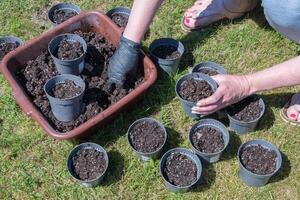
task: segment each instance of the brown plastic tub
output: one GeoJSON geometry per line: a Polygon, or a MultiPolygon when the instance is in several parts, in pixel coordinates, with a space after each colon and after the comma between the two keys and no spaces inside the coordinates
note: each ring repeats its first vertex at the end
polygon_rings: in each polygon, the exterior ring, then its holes
{"type": "Polygon", "coordinates": [[[97,12],[89,12],[87,13],[83,13],[65,22],[37,37],[27,42],[22,46],[6,55],[2,61],[0,69],[5,78],[13,89],[13,95],[21,108],[27,115],[34,118],[41,126],[49,136],[58,139],[73,139],[84,136],[93,132],[98,128],[105,125],[117,115],[141,97],[151,85],[153,85],[157,77],[156,67],[148,57],[144,54],[141,66],[138,67],[144,67],[144,82],[126,96],[116,103],[112,105],[102,112],[87,121],[71,131],[63,133],[55,131],[47,120],[39,110],[32,102],[25,90],[20,84],[14,74],[14,72],[21,68],[25,67],[26,62],[37,57],[42,51],[47,50],[48,42],[55,36],[64,33],[72,32],[79,29],[86,31],[90,31],[99,33],[102,35],[116,47],[118,44],[121,31],[105,14],[97,12]]]}

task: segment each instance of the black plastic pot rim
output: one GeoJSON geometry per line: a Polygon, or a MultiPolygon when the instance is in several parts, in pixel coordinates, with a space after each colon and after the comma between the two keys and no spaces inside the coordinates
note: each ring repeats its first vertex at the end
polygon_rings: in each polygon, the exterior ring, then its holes
{"type": "Polygon", "coordinates": [[[18,42],[20,46],[21,45],[23,44],[23,41],[19,38],[15,36],[0,36],[0,40],[12,39],[16,41],[14,42],[18,42]]]}
{"type": "Polygon", "coordinates": [[[125,14],[129,16],[130,14],[130,8],[121,6],[119,6],[111,9],[107,12],[106,13],[107,16],[112,17],[110,16],[117,13],[121,14],[125,14]],[[120,11],[122,8],[124,11],[120,11]],[[127,12],[124,10],[128,10],[128,12],[127,12]]]}
{"type": "Polygon", "coordinates": [[[54,12],[56,10],[71,10],[77,13],[78,15],[81,11],[80,7],[74,4],[70,3],[59,3],[57,4],[56,4],[50,7],[49,11],[48,9],[47,17],[50,22],[54,25],[59,25],[59,24],[54,22],[50,17],[50,11],[53,11],[54,12]],[[71,7],[67,7],[56,9],[54,10],[54,8],[60,6],[60,5],[64,5],[73,6],[71,7]],[[79,10],[77,10],[73,8],[72,7],[76,7],[79,10]]]}
{"type": "MultiPolygon", "coordinates": [[[[51,54],[57,59],[61,61],[68,62],[70,62],[78,60],[85,56],[87,52],[87,48],[83,48],[85,47],[83,45],[82,47],[84,51],[80,57],[70,60],[65,60],[59,59],[56,55],[52,54],[50,50],[49,45],[48,46],[48,52],[51,54]]],[[[63,36],[74,36],[78,37],[77,36],[81,38],[80,36],[76,34],[66,33],[65,34],[61,34],[54,37],[49,43],[50,44],[57,38],[63,36]]],[[[83,37],[82,39],[84,40],[83,37]]]]}
{"type": "MultiPolygon", "coordinates": [[[[189,133],[189,140],[194,149],[198,152],[204,155],[205,157],[205,155],[209,156],[213,156],[218,154],[224,151],[227,147],[229,143],[230,137],[229,133],[227,132],[229,131],[225,132],[223,131],[219,128],[215,126],[208,123],[202,125],[196,129],[195,129],[193,133],[192,131],[193,127],[197,126],[200,123],[204,120],[212,120],[214,119],[201,119],[203,120],[199,120],[196,124],[194,124],[189,133]],[[191,138],[196,131],[201,127],[205,127],[208,126],[213,127],[217,129],[224,135],[228,135],[228,140],[226,143],[224,138],[224,146],[220,151],[213,153],[205,153],[198,150],[194,145],[192,141],[192,138],[191,138]]],[[[228,129],[223,125],[226,130],[228,129]]],[[[222,123],[218,121],[218,122],[222,124],[222,123]]],[[[217,121],[217,120],[213,120],[215,121],[217,121]]]]}
{"type": "MultiPolygon", "coordinates": [[[[262,141],[269,144],[269,145],[273,147],[273,149],[276,153],[277,157],[277,159],[280,159],[282,163],[282,159],[280,151],[271,143],[265,140],[261,139],[253,139],[255,140],[250,140],[241,144],[238,150],[237,155],[238,161],[240,166],[249,173],[254,176],[261,177],[268,177],[272,176],[278,172],[281,167],[281,162],[279,167],[276,163],[276,169],[273,173],[261,175],[260,174],[256,174],[252,172],[246,168],[245,167],[240,159],[240,153],[241,149],[245,146],[256,146],[259,144],[253,144],[247,145],[248,142],[262,141]]],[[[260,146],[263,146],[265,148],[270,150],[271,149],[263,145],[260,146]]]]}
{"type": "Polygon", "coordinates": [[[262,101],[263,105],[263,109],[261,111],[260,116],[256,119],[248,122],[240,121],[234,118],[230,115],[229,114],[227,110],[226,109],[226,113],[229,119],[240,124],[242,124],[246,126],[249,124],[259,121],[263,115],[265,111],[265,104],[262,98],[260,98],[262,101]]]}
{"type": "MultiPolygon", "coordinates": [[[[196,72],[192,72],[194,73],[189,73],[181,76],[176,83],[175,87],[175,91],[178,98],[182,101],[188,104],[192,105],[196,105],[197,102],[194,102],[183,99],[180,95],[177,90],[177,83],[178,85],[181,78],[182,80],[182,78],[191,74],[200,74],[207,77],[207,78],[213,80],[211,81],[215,82],[211,77],[205,74],[196,72]]],[[[213,92],[217,91],[216,90],[214,87],[209,84],[212,88],[213,92]]],[[[193,79],[197,80],[201,80],[199,81],[203,80],[206,81],[206,80],[199,78],[194,79],[196,78],[193,79]]]]}
{"type": "MultiPolygon", "coordinates": [[[[58,75],[53,77],[46,82],[44,86],[44,91],[47,92],[48,93],[49,97],[52,97],[50,98],[58,100],[68,102],[79,96],[85,92],[86,86],[84,80],[83,80],[78,76],[73,75],[69,74],[61,74],[63,75],[58,75]],[[65,75],[72,76],[75,78],[76,76],[76,78],[80,78],[84,83],[84,87],[82,87],[80,86],[82,90],[81,91],[79,94],[73,97],[64,99],[56,98],[53,96],[48,92],[47,91],[46,89],[46,85],[48,82],[49,81],[56,78],[57,77],[65,77],[65,75]]],[[[53,86],[51,89],[55,86],[61,83],[64,83],[62,82],[64,81],[60,82],[53,86]]],[[[66,76],[65,80],[69,80],[66,76]]]]}
{"type": "MultiPolygon", "coordinates": [[[[107,158],[107,161],[105,169],[101,174],[97,176],[97,178],[90,180],[83,180],[79,179],[76,177],[68,170],[69,175],[79,182],[91,183],[97,180],[106,173],[106,172],[108,168],[109,163],[109,159],[107,153],[104,148],[97,144],[96,143],[86,142],[87,143],[82,143],[74,147],[69,153],[69,156],[73,151],[73,150],[79,146],[83,145],[87,145],[92,144],[98,146],[98,148],[102,150],[103,151],[100,151],[96,149],[97,151],[104,153],[107,158]]],[[[67,169],[68,167],[68,160],[74,158],[68,157],[67,162],[67,169]]],[[[94,149],[96,148],[91,147],[90,149],[94,149]]]]}
{"type": "MultiPolygon", "coordinates": [[[[203,168],[202,170],[202,165],[200,159],[199,159],[201,166],[200,164],[200,168],[201,172],[199,177],[197,176],[196,180],[192,183],[186,186],[180,186],[182,187],[174,185],[167,180],[163,174],[160,176],[162,176],[164,180],[177,189],[187,189],[191,187],[196,184],[199,180],[201,176],[202,172],[203,168]]],[[[198,157],[192,150],[184,148],[173,148],[175,149],[171,149],[164,154],[168,154],[171,151],[178,150],[176,149],[180,150],[181,149],[190,151],[191,154],[195,155],[196,158],[198,158],[198,157]]],[[[162,160],[161,158],[159,166],[163,166],[162,160]]],[[[199,170],[196,163],[191,159],[196,166],[197,170],[197,171],[199,170]]],[[[162,171],[162,169],[159,170],[162,171]]],[[[198,174],[198,172],[196,173],[198,174]]]]}
{"type": "MultiPolygon", "coordinates": [[[[155,48],[151,50],[149,49],[150,54],[158,60],[169,61],[174,61],[178,59],[179,58],[164,59],[157,56],[151,51],[153,51],[158,47],[167,45],[172,46],[176,48],[178,47],[174,45],[167,42],[165,43],[163,43],[159,45],[155,48]]],[[[150,45],[151,48],[151,44],[159,40],[165,40],[163,39],[172,40],[175,42],[176,42],[183,47],[183,52],[178,52],[180,53],[180,57],[182,57],[184,53],[185,49],[184,50],[184,45],[178,40],[176,40],[172,38],[161,38],[154,40],[150,45]]]]}
{"type": "Polygon", "coordinates": [[[146,156],[151,156],[151,155],[156,153],[160,151],[165,146],[167,139],[167,132],[165,128],[158,120],[151,118],[143,118],[139,119],[133,122],[128,129],[127,134],[127,138],[129,145],[134,152],[141,155],[146,156]],[[165,136],[164,141],[161,147],[160,147],[156,150],[153,152],[146,153],[140,152],[135,149],[131,143],[130,137],[130,133],[131,129],[138,123],[143,121],[151,121],[155,122],[163,129],[164,133],[165,136]]]}
{"type": "MultiPolygon", "coordinates": [[[[202,62],[197,64],[192,67],[191,73],[196,73],[192,71],[196,68],[194,67],[198,67],[196,66],[203,64],[210,64],[218,66],[220,69],[224,70],[225,73],[226,71],[223,66],[217,63],[210,61],[204,61],[202,62]]],[[[215,71],[216,71],[220,70],[210,66],[205,66],[205,67],[200,68],[203,69],[207,69],[215,71]]]]}

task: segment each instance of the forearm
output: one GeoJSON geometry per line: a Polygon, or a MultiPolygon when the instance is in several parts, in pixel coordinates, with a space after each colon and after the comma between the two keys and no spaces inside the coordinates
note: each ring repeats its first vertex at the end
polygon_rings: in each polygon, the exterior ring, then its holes
{"type": "Polygon", "coordinates": [[[131,11],[131,15],[130,15],[128,23],[124,31],[123,36],[137,43],[140,43],[154,16],[156,12],[160,6],[163,1],[164,0],[134,0],[134,2],[131,11]]]}
{"type": "Polygon", "coordinates": [[[257,72],[253,74],[246,75],[244,76],[249,86],[249,94],[251,94],[262,91],[267,90],[283,87],[298,85],[300,85],[300,56],[297,57],[292,59],[264,70],[257,72]]]}

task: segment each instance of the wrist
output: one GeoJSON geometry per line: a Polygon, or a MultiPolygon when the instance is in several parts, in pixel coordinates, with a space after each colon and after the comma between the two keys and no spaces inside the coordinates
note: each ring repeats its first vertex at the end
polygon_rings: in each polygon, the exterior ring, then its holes
{"type": "Polygon", "coordinates": [[[260,91],[255,87],[255,86],[252,74],[248,74],[250,75],[244,75],[242,76],[244,84],[245,89],[245,93],[248,97],[249,96],[258,92],[260,91]]]}
{"type": "Polygon", "coordinates": [[[127,45],[133,48],[134,49],[140,49],[140,43],[138,43],[134,41],[130,40],[132,39],[127,38],[123,35],[121,35],[120,42],[123,42],[127,45]]]}

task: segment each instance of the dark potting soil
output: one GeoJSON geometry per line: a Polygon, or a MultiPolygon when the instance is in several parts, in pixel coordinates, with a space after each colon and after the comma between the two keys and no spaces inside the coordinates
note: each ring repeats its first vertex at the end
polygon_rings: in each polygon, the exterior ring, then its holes
{"type": "Polygon", "coordinates": [[[218,72],[214,70],[210,69],[209,69],[203,68],[205,69],[200,69],[199,72],[202,73],[207,74],[205,75],[213,76],[218,74],[218,72]]]}
{"type": "Polygon", "coordinates": [[[2,60],[4,56],[10,52],[11,51],[15,50],[19,45],[16,43],[0,43],[0,60],[2,60]]]}
{"type": "Polygon", "coordinates": [[[58,24],[62,23],[70,18],[75,16],[79,14],[78,13],[72,10],[66,9],[61,9],[59,10],[55,10],[53,16],[53,21],[57,24],[58,24]]]}
{"type": "Polygon", "coordinates": [[[212,95],[213,93],[212,87],[205,81],[203,80],[199,80],[189,79],[191,80],[186,80],[181,83],[179,90],[179,94],[181,97],[182,98],[188,101],[195,102],[208,97],[212,95]]]}
{"type": "Polygon", "coordinates": [[[176,59],[180,57],[181,55],[179,51],[178,51],[176,47],[169,45],[163,45],[161,46],[160,46],[154,49],[153,52],[154,55],[162,59],[176,59]]]}
{"type": "Polygon", "coordinates": [[[263,175],[269,174],[273,173],[276,169],[276,161],[277,155],[275,151],[271,150],[268,149],[260,145],[250,145],[252,146],[247,146],[242,149],[240,155],[240,157],[241,161],[245,168],[252,172],[256,174],[263,175]]]}
{"type": "Polygon", "coordinates": [[[73,168],[75,176],[81,180],[92,180],[98,178],[105,171],[107,164],[106,160],[105,159],[105,154],[102,152],[98,151],[94,149],[83,149],[79,151],[78,151],[76,155],[77,156],[74,156],[72,160],[73,162],[73,168]]]}
{"type": "Polygon", "coordinates": [[[196,181],[197,177],[197,171],[196,164],[189,158],[185,155],[178,153],[173,153],[167,158],[163,171],[164,174],[166,179],[173,185],[182,187],[187,186],[191,184],[196,181]]]}
{"type": "Polygon", "coordinates": [[[207,127],[202,127],[197,130],[192,136],[192,142],[194,147],[201,152],[206,153],[213,153],[220,152],[224,147],[224,140],[223,135],[219,130],[212,127],[206,126],[207,127]]]}
{"type": "Polygon", "coordinates": [[[118,13],[114,13],[116,14],[113,14],[111,18],[113,22],[119,26],[120,27],[121,27],[125,28],[128,22],[129,17],[128,16],[127,14],[118,13]]]}
{"type": "Polygon", "coordinates": [[[35,59],[28,61],[26,66],[16,73],[20,83],[25,89],[35,105],[39,108],[42,113],[48,120],[55,130],[62,132],[68,132],[85,122],[118,101],[129,93],[140,84],[143,82],[143,73],[142,68],[138,68],[138,73],[136,77],[132,77],[128,76],[125,84],[123,88],[117,88],[110,90],[106,83],[108,79],[107,74],[107,69],[110,57],[114,54],[115,48],[100,35],[92,32],[85,33],[81,31],[76,31],[75,34],[77,34],[86,40],[88,47],[85,61],[89,67],[86,67],[80,77],[86,82],[86,88],[83,99],[84,105],[84,111],[78,118],[70,122],[62,122],[57,120],[51,111],[50,104],[43,90],[43,87],[47,80],[59,74],[58,73],[51,57],[47,51],[43,52],[35,59]]]}
{"type": "Polygon", "coordinates": [[[84,52],[82,45],[81,46],[80,42],[76,41],[62,40],[58,46],[57,57],[62,60],[73,60],[80,57],[84,52]]]}
{"type": "Polygon", "coordinates": [[[134,126],[129,134],[130,139],[131,143],[136,151],[143,153],[150,153],[154,152],[163,146],[165,138],[164,130],[155,122],[151,121],[142,121],[134,126]]]}
{"type": "Polygon", "coordinates": [[[261,109],[259,105],[259,98],[255,96],[251,96],[251,97],[246,98],[239,102],[228,107],[228,114],[234,118],[234,119],[245,122],[249,122],[255,120],[260,116],[261,110],[261,109]]]}
{"type": "Polygon", "coordinates": [[[63,99],[67,99],[72,98],[77,96],[82,92],[82,88],[81,87],[76,85],[74,81],[69,80],[65,80],[65,81],[56,85],[51,91],[51,95],[56,98],[63,99]]]}

